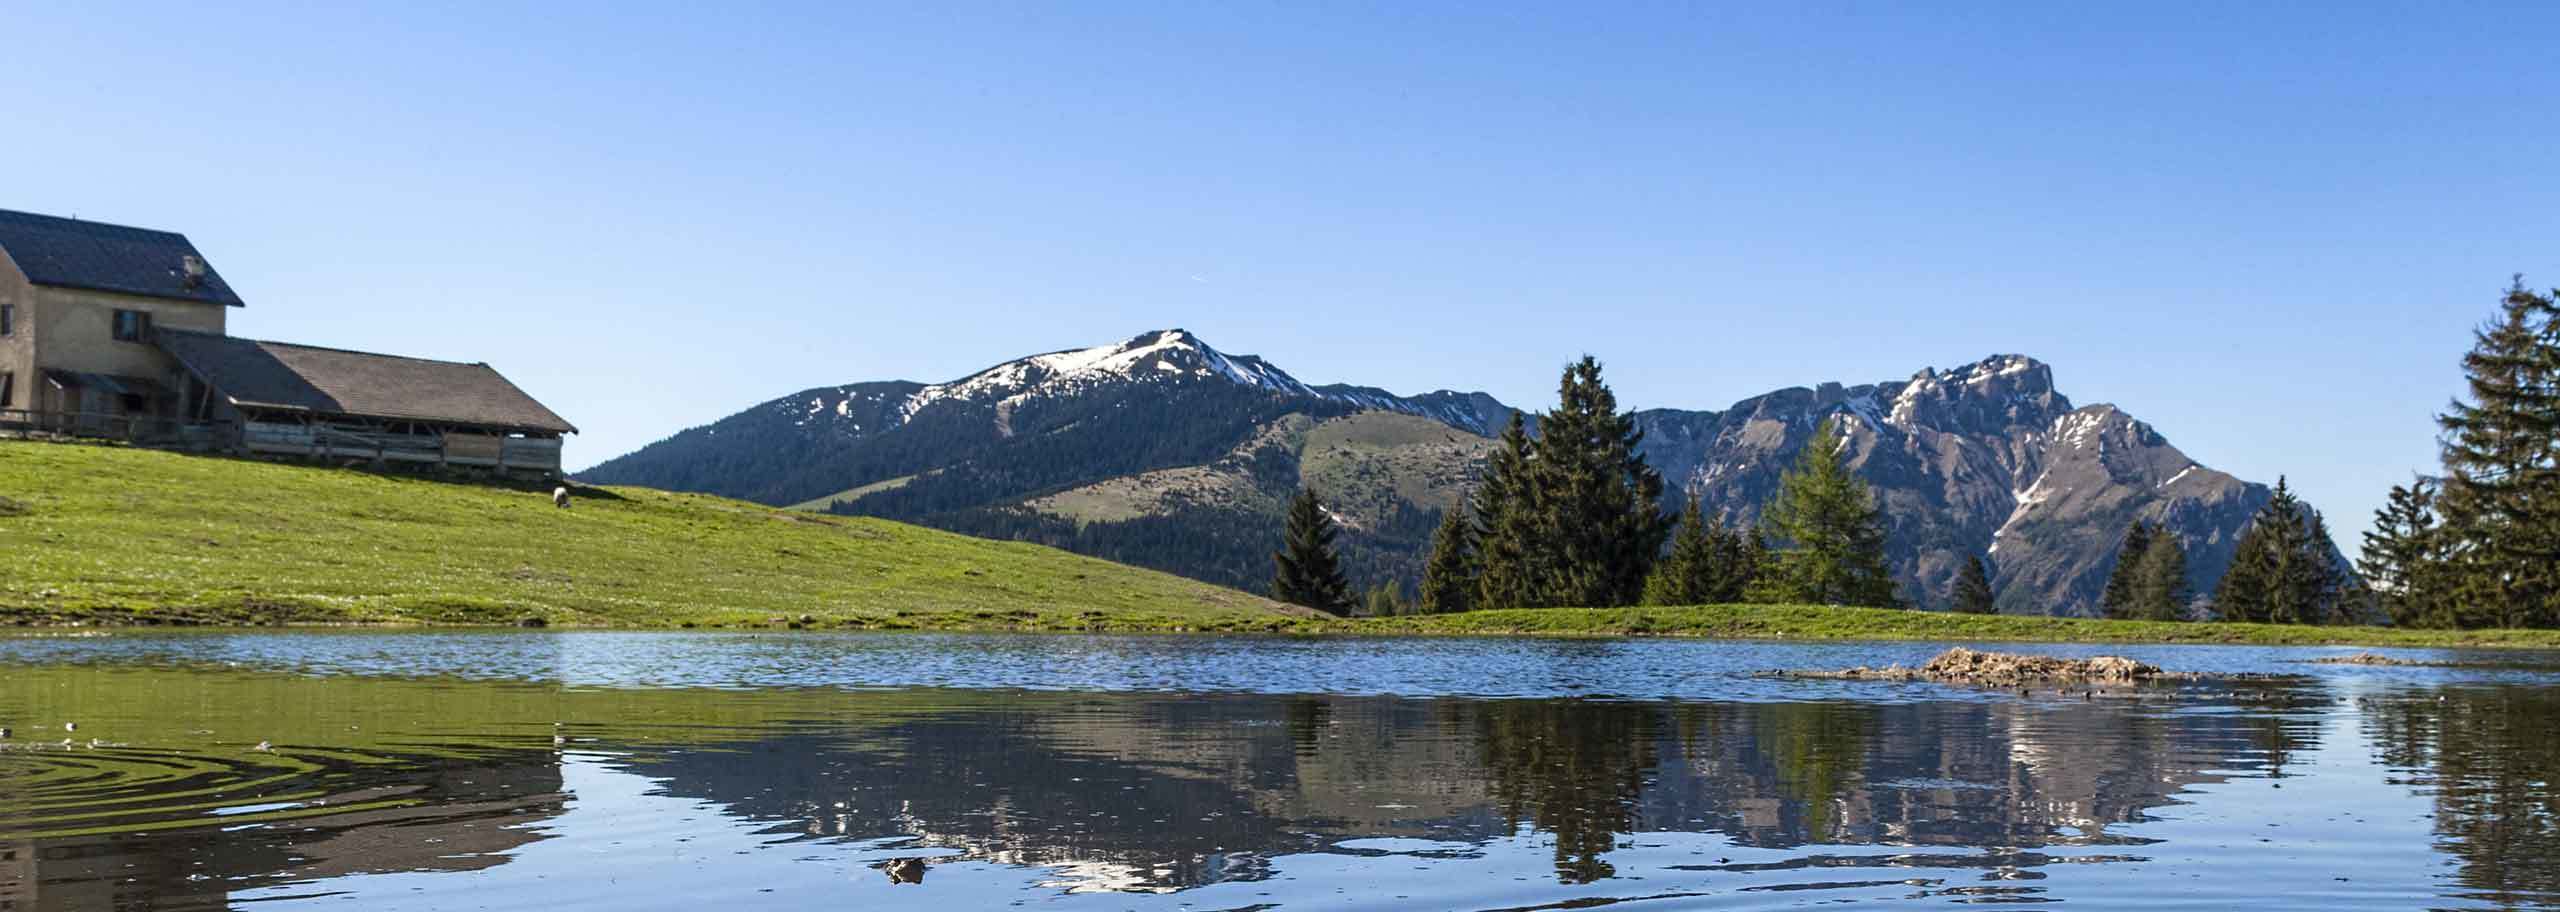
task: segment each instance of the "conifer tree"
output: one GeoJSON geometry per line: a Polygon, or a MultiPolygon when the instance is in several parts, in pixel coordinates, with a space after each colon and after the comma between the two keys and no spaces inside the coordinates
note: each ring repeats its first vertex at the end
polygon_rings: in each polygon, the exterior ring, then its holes
{"type": "Polygon", "coordinates": [[[1451,613],[1467,611],[1472,608],[1478,585],[1474,521],[1462,506],[1448,510],[1435,531],[1424,571],[1420,596],[1420,610],[1425,613],[1451,613]]]}
{"type": "Polygon", "coordinates": [[[1756,600],[1752,593],[1766,588],[1762,581],[1770,561],[1769,552],[1764,535],[1757,528],[1727,529],[1719,540],[1719,554],[1723,555],[1715,603],[1733,603],[1756,600]]]}
{"type": "Polygon", "coordinates": [[[1668,552],[1656,565],[1645,587],[1644,604],[1660,606],[1684,606],[1706,604],[1714,601],[1722,588],[1720,577],[1726,557],[1719,548],[1722,529],[1710,526],[1703,516],[1699,500],[1693,493],[1682,512],[1668,552]]]}
{"type": "Polygon", "coordinates": [[[1886,565],[1884,530],[1865,483],[1847,468],[1843,437],[1835,421],[1827,419],[1819,425],[1781,481],[1780,490],[1766,511],[1767,522],[1785,547],[1777,555],[1772,591],[1788,600],[1812,603],[1886,607],[1895,606],[1895,584],[1886,565]]]}
{"type": "Polygon", "coordinates": [[[1475,495],[1475,539],[1477,546],[1478,589],[1473,605],[1480,608],[1527,607],[1544,574],[1536,564],[1542,552],[1537,548],[1539,508],[1532,450],[1522,414],[1515,410],[1490,457],[1475,495]]]}
{"type": "Polygon", "coordinates": [[[1995,595],[1990,583],[1985,563],[1980,555],[1969,555],[1959,573],[1953,594],[1953,610],[1960,613],[1973,614],[1997,614],[1995,595]]]}
{"type": "Polygon", "coordinates": [[[1364,614],[1373,617],[1392,617],[1404,613],[1401,587],[1391,581],[1382,581],[1367,592],[1364,598],[1364,614]]]}
{"type": "Polygon", "coordinates": [[[2446,540],[2448,596],[2458,605],[2456,621],[2462,626],[2549,626],[2560,622],[2560,309],[2553,294],[2536,294],[2523,287],[2520,276],[2505,295],[2498,318],[2475,332],[2475,345],[2463,360],[2470,401],[2456,400],[2440,418],[2444,472],[2436,506],[2446,540]]]}
{"type": "Polygon", "coordinates": [[[1631,413],[1620,413],[1613,393],[1602,380],[1599,362],[1587,355],[1562,373],[1557,408],[1541,416],[1530,476],[1536,489],[1537,539],[1530,545],[1547,556],[1534,579],[1525,606],[1607,607],[1633,604],[1641,598],[1645,582],[1672,523],[1658,508],[1665,484],[1638,451],[1643,435],[1631,413]]]}
{"type": "Polygon", "coordinates": [[[2100,604],[2105,618],[2126,619],[2135,616],[2136,588],[2142,562],[2155,533],[2150,525],[2138,520],[2129,526],[2115,557],[2114,565],[2103,588],[2100,604]]]}
{"type": "Polygon", "coordinates": [[[1292,502],[1286,518],[1282,548],[1274,554],[1275,571],[1273,590],[1276,600],[1339,615],[1347,614],[1352,606],[1351,587],[1343,574],[1333,545],[1339,531],[1311,489],[1301,489],[1292,502]]]}
{"type": "Polygon", "coordinates": [[[2214,607],[2222,619],[2252,622],[2318,624],[2338,620],[2344,613],[2347,579],[2334,560],[2335,546],[2330,539],[2323,518],[2293,495],[2282,476],[2269,501],[2258,510],[2235,544],[2233,563],[2215,590],[2214,607]]]}
{"type": "Polygon", "coordinates": [[[2184,546],[2177,537],[2160,528],[2155,529],[2141,555],[2132,593],[2130,617],[2140,620],[2169,621],[2185,620],[2192,597],[2184,546]]]}
{"type": "Polygon", "coordinates": [[[2443,546],[2445,537],[2437,526],[2434,505],[2436,487],[2433,481],[2421,476],[2408,485],[2394,485],[2383,508],[2376,509],[2372,528],[2365,532],[2357,568],[2385,615],[2398,627],[2452,627],[2460,624],[2444,591],[2447,569],[2443,546]]]}

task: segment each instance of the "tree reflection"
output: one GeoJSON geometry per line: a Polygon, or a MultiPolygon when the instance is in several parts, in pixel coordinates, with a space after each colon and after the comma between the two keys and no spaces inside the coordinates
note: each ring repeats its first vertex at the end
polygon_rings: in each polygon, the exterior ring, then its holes
{"type": "Polygon", "coordinates": [[[1868,744],[1877,725],[1874,706],[1831,703],[1804,703],[1760,707],[1753,748],[1773,768],[1776,794],[1795,804],[1804,831],[1820,838],[1837,836],[1842,825],[1837,815],[1849,794],[1862,779],[1868,762],[1868,744]]]}
{"type": "Polygon", "coordinates": [[[1496,702],[1483,705],[1472,714],[1490,799],[1505,822],[1515,829],[1526,824],[1552,835],[1558,876],[1568,883],[1585,883],[1613,876],[1614,870],[1603,857],[1616,846],[1616,834],[1632,831],[1647,771],[1653,766],[1658,709],[1623,704],[1549,700],[1496,702]]]}
{"type": "Polygon", "coordinates": [[[2551,905],[2560,893],[2560,769],[2560,696],[2547,688],[2502,686],[2406,692],[2366,701],[2367,726],[2385,763],[2417,772],[2420,785],[2432,793],[2438,848],[2461,860],[2457,881],[2479,898],[2510,908],[2551,905]]]}

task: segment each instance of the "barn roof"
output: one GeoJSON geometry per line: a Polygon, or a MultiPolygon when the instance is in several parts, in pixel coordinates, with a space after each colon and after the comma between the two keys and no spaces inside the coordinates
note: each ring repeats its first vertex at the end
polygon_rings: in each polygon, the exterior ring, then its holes
{"type": "Polygon", "coordinates": [[[158,345],[235,407],[299,411],[321,415],[466,424],[528,432],[575,433],[577,429],[484,363],[447,362],[161,329],[156,334],[158,345]]]}
{"type": "Polygon", "coordinates": [[[241,306],[244,302],[182,234],[4,210],[0,210],[0,248],[30,281],[38,285],[99,290],[152,297],[241,306]],[[190,256],[205,264],[202,278],[190,284],[184,264],[190,256]]]}

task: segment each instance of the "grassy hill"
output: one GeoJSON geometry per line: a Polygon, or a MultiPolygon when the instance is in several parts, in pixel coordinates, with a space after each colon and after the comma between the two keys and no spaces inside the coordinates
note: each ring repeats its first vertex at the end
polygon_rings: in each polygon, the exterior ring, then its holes
{"type": "Polygon", "coordinates": [[[0,536],[11,559],[0,562],[0,622],[201,623],[425,622],[736,626],[780,623],[897,628],[1016,627],[1064,629],[1267,629],[1292,623],[1292,610],[1244,593],[1028,544],[987,541],[882,520],[811,515],[707,496],[629,489],[591,489],[566,511],[553,507],[548,492],[390,476],[360,471],[179,455],[121,448],[0,441],[0,536]]]}
{"type": "Polygon", "coordinates": [[[349,470],[187,456],[124,448],[0,442],[0,536],[10,560],[0,561],[0,623],[192,624],[369,623],[512,624],[534,619],[558,625],[1277,632],[1405,635],[1687,636],[1794,639],[1890,639],[2560,647],[2560,631],[2428,631],[2276,625],[2154,623],[1806,606],[1731,605],[1678,608],[1503,610],[1404,618],[1326,619],[1240,592],[1027,544],[976,539],[883,520],[815,515],[713,497],[628,488],[587,490],[568,511],[553,507],[546,491],[424,480],[349,470]]]}

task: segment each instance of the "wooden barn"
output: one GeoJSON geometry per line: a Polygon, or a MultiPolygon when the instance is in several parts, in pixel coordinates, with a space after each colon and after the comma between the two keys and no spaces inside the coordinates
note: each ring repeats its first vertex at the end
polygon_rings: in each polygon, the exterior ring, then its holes
{"type": "Polygon", "coordinates": [[[196,332],[161,330],[155,341],[180,367],[177,396],[182,424],[232,428],[216,446],[255,454],[345,458],[519,472],[556,473],[561,469],[562,438],[577,429],[484,363],[459,363],[247,339],[196,332]]]}

